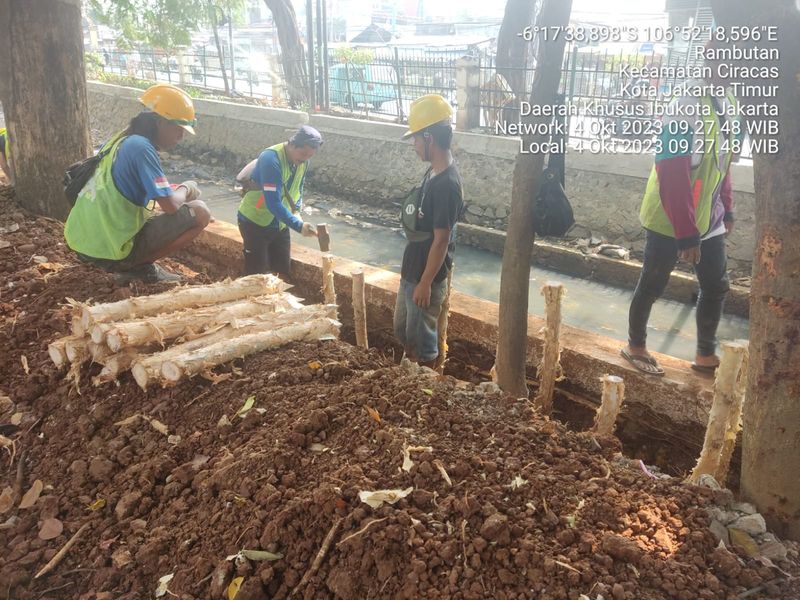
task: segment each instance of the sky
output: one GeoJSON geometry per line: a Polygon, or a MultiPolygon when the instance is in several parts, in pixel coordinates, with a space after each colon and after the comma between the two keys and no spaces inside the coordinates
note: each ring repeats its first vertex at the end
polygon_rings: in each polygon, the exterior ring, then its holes
{"type": "MultiPolygon", "coordinates": [[[[659,15],[664,13],[665,0],[573,0],[573,15],[585,19],[602,21],[616,19],[643,18],[647,21],[647,16],[659,15]]],[[[455,17],[466,13],[472,16],[485,16],[501,18],[504,12],[505,2],[498,0],[425,0],[425,14],[449,17],[455,17]]]]}

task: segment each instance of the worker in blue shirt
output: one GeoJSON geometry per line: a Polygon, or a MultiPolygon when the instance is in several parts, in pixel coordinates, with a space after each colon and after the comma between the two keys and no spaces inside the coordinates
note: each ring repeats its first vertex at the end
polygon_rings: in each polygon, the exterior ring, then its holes
{"type": "Polygon", "coordinates": [[[238,210],[238,223],[244,245],[244,270],[246,275],[257,273],[274,273],[286,278],[290,275],[290,229],[310,238],[317,235],[315,228],[301,219],[299,213],[301,207],[304,181],[310,158],[314,156],[323,143],[321,133],[309,125],[304,125],[287,141],[265,149],[258,158],[247,165],[237,176],[237,180],[243,187],[245,193],[238,210]]]}

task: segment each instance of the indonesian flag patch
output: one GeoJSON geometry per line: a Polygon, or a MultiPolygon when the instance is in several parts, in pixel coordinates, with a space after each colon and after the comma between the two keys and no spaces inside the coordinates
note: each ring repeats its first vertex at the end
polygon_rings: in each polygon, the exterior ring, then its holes
{"type": "Polygon", "coordinates": [[[155,178],[154,183],[157,189],[170,189],[170,185],[166,177],[161,176],[155,178]]]}
{"type": "Polygon", "coordinates": [[[265,183],[263,186],[263,191],[266,192],[276,192],[277,190],[277,185],[274,183],[265,183]]]}

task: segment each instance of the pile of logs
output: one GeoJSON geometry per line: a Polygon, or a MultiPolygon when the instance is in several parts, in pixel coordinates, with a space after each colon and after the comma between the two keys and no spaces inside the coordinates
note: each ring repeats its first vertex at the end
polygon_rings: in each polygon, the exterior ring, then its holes
{"type": "Polygon", "coordinates": [[[116,380],[122,372],[130,370],[138,384],[144,389],[153,384],[170,385],[237,358],[295,341],[308,341],[338,336],[340,324],[335,320],[336,307],[328,305],[302,305],[300,300],[286,291],[290,287],[274,275],[252,275],[203,286],[188,286],[160,294],[132,298],[112,303],[89,305],[73,301],[72,334],[57,340],[49,345],[49,355],[58,368],[70,366],[70,374],[77,379],[81,365],[90,361],[104,366],[92,382],[96,385],[116,380]]]}

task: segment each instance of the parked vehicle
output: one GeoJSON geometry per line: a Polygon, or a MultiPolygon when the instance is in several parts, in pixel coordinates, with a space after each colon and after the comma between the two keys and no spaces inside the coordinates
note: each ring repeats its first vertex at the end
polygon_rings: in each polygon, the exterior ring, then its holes
{"type": "Polygon", "coordinates": [[[382,104],[388,102],[396,100],[396,76],[393,69],[388,66],[372,65],[357,65],[349,63],[343,63],[330,66],[329,71],[330,103],[346,106],[352,109],[364,104],[369,104],[379,111],[382,104]]]}

